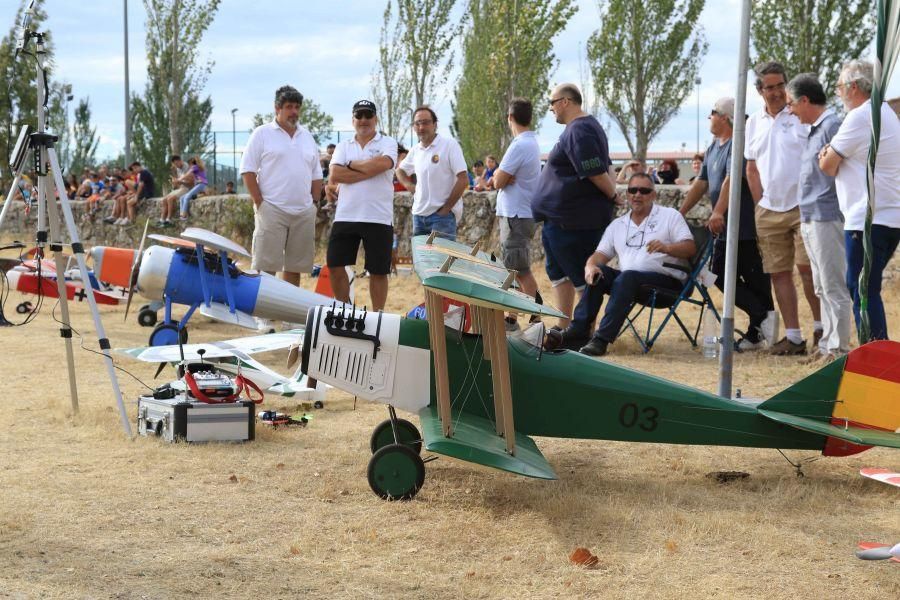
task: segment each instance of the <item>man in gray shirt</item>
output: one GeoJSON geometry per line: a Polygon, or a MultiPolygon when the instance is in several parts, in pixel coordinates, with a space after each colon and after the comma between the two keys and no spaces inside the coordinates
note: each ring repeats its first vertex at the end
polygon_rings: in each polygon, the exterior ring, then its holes
{"type": "MultiPolygon", "coordinates": [[[[684,217],[707,192],[713,209],[707,225],[711,232],[716,237],[710,269],[717,276],[715,285],[724,292],[724,282],[726,243],[726,219],[729,212],[730,168],[732,157],[734,110],[734,98],[724,97],[717,100],[709,116],[710,132],[716,137],[705,152],[700,173],[694,180],[679,210],[684,217]]],[[[764,334],[773,335],[775,316],[770,277],[764,270],[758,246],[754,212],[754,204],[746,177],[742,176],[740,189],[739,224],[735,305],[747,314],[749,319],[748,329],[736,347],[741,351],[761,349],[765,343],[764,334]]],[[[777,340],[769,339],[771,345],[777,340]]]]}
{"type": "Polygon", "coordinates": [[[821,305],[823,332],[817,352],[813,352],[806,362],[831,361],[849,351],[852,302],[845,280],[847,267],[844,246],[843,219],[839,206],[834,177],[828,176],[820,169],[818,155],[839,129],[841,122],[831,109],[827,108],[825,93],[815,74],[808,73],[795,76],[787,85],[788,106],[804,125],[809,125],[809,133],[801,155],[799,187],[799,203],[801,219],[801,233],[811,265],[815,291],[821,305]]]}

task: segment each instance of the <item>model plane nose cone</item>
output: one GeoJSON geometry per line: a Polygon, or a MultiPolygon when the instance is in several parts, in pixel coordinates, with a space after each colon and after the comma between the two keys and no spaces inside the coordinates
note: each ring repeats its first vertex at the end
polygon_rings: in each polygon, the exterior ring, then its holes
{"type": "Polygon", "coordinates": [[[173,249],[160,246],[152,246],[144,252],[137,280],[138,289],[142,295],[149,299],[156,300],[162,300],[170,267],[175,253],[173,249]]]}

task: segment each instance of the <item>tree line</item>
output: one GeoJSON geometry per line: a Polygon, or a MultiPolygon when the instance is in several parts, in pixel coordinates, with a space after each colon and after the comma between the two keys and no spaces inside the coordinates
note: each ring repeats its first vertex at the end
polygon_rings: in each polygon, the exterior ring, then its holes
{"type": "MultiPolygon", "coordinates": [[[[382,129],[399,140],[408,135],[414,106],[442,101],[438,94],[451,92],[452,129],[468,158],[502,154],[511,139],[506,124],[506,107],[512,97],[524,96],[535,102],[536,127],[547,108],[547,95],[559,64],[553,42],[580,10],[574,0],[387,0],[382,16],[378,53],[371,77],[371,96],[378,106],[382,129]]],[[[584,95],[594,98],[597,112],[612,121],[634,155],[644,158],[649,144],[686,102],[709,46],[699,21],[706,0],[598,0],[599,27],[584,43],[588,86],[584,95]]],[[[164,183],[171,154],[203,154],[211,150],[213,99],[203,90],[215,63],[200,56],[203,37],[217,14],[221,0],[143,0],[146,17],[147,85],[130,97],[134,155],[164,183]]],[[[815,72],[831,94],[842,63],[863,53],[874,37],[874,9],[868,0],[753,0],[752,5],[752,60],[779,60],[792,73],[815,72]]],[[[68,123],[68,103],[74,100],[71,85],[52,77],[53,35],[42,27],[47,16],[41,0],[36,3],[32,28],[45,31],[52,79],[48,92],[48,128],[60,137],[57,148],[63,170],[77,173],[96,162],[97,130],[91,123],[90,97],[80,97],[75,105],[73,124],[68,123]]],[[[0,106],[9,111],[8,125],[0,128],[0,147],[8,154],[22,123],[36,124],[37,83],[33,60],[13,61],[16,33],[27,0],[21,0],[13,25],[0,43],[0,72],[8,84],[0,87],[0,106]]],[[[302,122],[318,136],[331,131],[334,119],[310,98],[303,106],[302,122]]],[[[256,114],[254,126],[272,118],[270,114],[256,114]]],[[[734,14],[723,14],[722,21],[732,25],[734,14]]]]}

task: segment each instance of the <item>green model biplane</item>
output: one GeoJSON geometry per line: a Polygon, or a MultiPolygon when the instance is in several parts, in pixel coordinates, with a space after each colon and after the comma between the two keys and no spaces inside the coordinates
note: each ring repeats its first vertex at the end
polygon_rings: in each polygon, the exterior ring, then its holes
{"type": "Polygon", "coordinates": [[[818,450],[829,456],[849,455],[874,446],[900,447],[900,344],[884,341],[864,345],[761,403],[736,401],[567,350],[549,352],[541,350],[540,341],[506,338],[503,320],[505,311],[555,317],[564,315],[511,288],[515,275],[476,249],[431,236],[413,237],[414,268],[425,288],[427,321],[342,307],[318,307],[309,313],[302,353],[302,371],[308,375],[362,398],[389,404],[389,418],[373,431],[368,477],[372,490],[383,498],[409,499],[423,486],[425,470],[422,450],[533,477],[555,479],[555,472],[530,436],[615,440],[643,442],[818,450]],[[413,424],[396,416],[395,407],[419,415],[421,434],[413,424]],[[465,304],[462,315],[445,314],[448,301],[465,304]]]}

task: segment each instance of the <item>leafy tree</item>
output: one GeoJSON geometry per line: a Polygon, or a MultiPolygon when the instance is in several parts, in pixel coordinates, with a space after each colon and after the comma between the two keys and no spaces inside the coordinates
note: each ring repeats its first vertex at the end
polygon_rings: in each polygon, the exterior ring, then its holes
{"type": "MultiPolygon", "coordinates": [[[[333,117],[324,112],[320,106],[315,102],[305,97],[299,115],[299,123],[308,129],[318,145],[330,137],[333,130],[333,117]]],[[[256,113],[252,119],[252,129],[274,120],[274,112],[264,113],[256,113]]]]}
{"type": "Polygon", "coordinates": [[[872,0],[754,0],[751,4],[751,34],[755,53],[753,64],[765,60],[774,60],[784,64],[789,78],[796,74],[810,72],[818,75],[828,97],[833,98],[842,63],[864,54],[872,40],[875,30],[875,12],[872,0]]]}
{"type": "Polygon", "coordinates": [[[394,0],[388,0],[383,16],[383,22],[380,35],[379,60],[372,74],[372,98],[378,108],[379,120],[382,130],[392,137],[399,140],[405,136],[409,129],[410,124],[412,96],[412,81],[409,75],[407,61],[407,48],[402,44],[403,26],[399,19],[394,19],[392,8],[394,0]]]}
{"type": "MultiPolygon", "coordinates": [[[[146,11],[148,77],[156,92],[163,95],[169,126],[169,146],[173,154],[180,154],[185,148],[185,138],[191,127],[199,124],[190,122],[191,109],[185,100],[198,99],[213,65],[212,60],[198,65],[198,47],[206,30],[214,19],[220,0],[143,0],[146,11]]],[[[193,110],[194,116],[202,114],[203,110],[193,110]]]]}
{"type": "Polygon", "coordinates": [[[212,141],[209,119],[213,108],[210,96],[202,99],[202,91],[213,65],[212,61],[198,63],[198,48],[204,33],[214,19],[220,0],[143,0],[147,15],[146,28],[146,41],[148,64],[148,82],[142,96],[132,96],[133,148],[135,158],[153,173],[158,182],[169,182],[169,158],[173,154],[204,155],[212,141]]]}
{"type": "Polygon", "coordinates": [[[536,117],[546,112],[549,78],[557,63],[553,50],[553,40],[577,11],[574,0],[470,0],[468,7],[470,25],[466,32],[463,45],[463,66],[454,104],[454,123],[465,155],[473,157],[499,153],[509,144],[511,137],[506,118],[509,102],[518,95],[533,101],[536,117]]]}
{"type": "Polygon", "coordinates": [[[406,51],[406,62],[412,85],[415,106],[423,105],[433,91],[437,82],[443,82],[448,78],[453,62],[454,53],[452,47],[454,42],[463,31],[463,22],[456,23],[453,13],[457,0],[397,0],[398,20],[403,26],[399,41],[406,51]]]}
{"type": "MultiPolygon", "coordinates": [[[[0,86],[0,114],[7,115],[0,129],[0,149],[5,163],[18,135],[19,128],[27,123],[37,128],[37,92],[38,88],[34,56],[35,40],[30,41],[27,49],[29,54],[21,53],[16,59],[15,51],[18,29],[28,0],[20,0],[13,24],[8,33],[0,42],[0,76],[4,82],[0,86]]],[[[62,137],[57,147],[61,160],[65,154],[66,141],[64,135],[67,127],[64,107],[66,83],[52,81],[52,64],[53,50],[52,35],[44,26],[47,16],[42,0],[35,3],[30,29],[44,33],[45,58],[50,66],[48,70],[49,87],[46,113],[48,130],[62,137]]],[[[5,191],[11,182],[8,169],[2,169],[0,183],[5,191]]]]}
{"type": "Polygon", "coordinates": [[[73,135],[75,147],[72,158],[71,172],[80,173],[84,167],[92,167],[95,163],[96,152],[99,140],[96,134],[96,127],[91,128],[91,111],[89,98],[82,98],[74,112],[73,135]]]}
{"type": "Polygon", "coordinates": [[[704,5],[704,0],[606,0],[598,2],[603,26],[589,38],[588,53],[597,96],[622,133],[633,155],[644,160],[650,142],[677,112],[691,91],[703,57],[709,47],[697,22],[704,5]]]}

